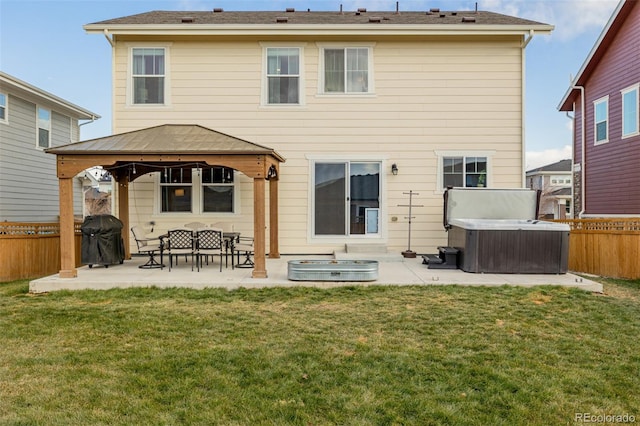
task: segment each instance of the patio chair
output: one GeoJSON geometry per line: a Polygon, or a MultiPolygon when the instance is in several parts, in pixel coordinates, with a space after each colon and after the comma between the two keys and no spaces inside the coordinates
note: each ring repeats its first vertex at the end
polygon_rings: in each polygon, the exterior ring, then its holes
{"type": "Polygon", "coordinates": [[[171,271],[173,262],[173,258],[180,255],[191,256],[191,268],[193,272],[194,249],[195,247],[194,232],[189,229],[173,229],[168,231],[167,244],[166,252],[169,256],[169,271],[171,271]]]}
{"type": "Polygon", "coordinates": [[[202,265],[202,257],[204,256],[208,263],[208,256],[211,255],[212,257],[218,255],[220,262],[220,273],[222,270],[222,259],[224,243],[221,229],[214,229],[210,228],[208,229],[204,229],[197,231],[196,248],[196,261],[198,272],[202,265]]]}
{"type": "MultiPolygon", "coordinates": [[[[254,239],[249,237],[238,237],[237,243],[233,245],[233,250],[232,257],[234,253],[237,254],[237,262],[235,267],[242,268],[254,268],[254,262],[252,258],[254,254],[254,239]],[[242,254],[244,258],[242,264],[240,260],[241,254],[242,254]]],[[[232,268],[233,266],[233,260],[232,262],[232,268]]]]}
{"type": "Polygon", "coordinates": [[[150,238],[146,237],[142,229],[138,226],[133,226],[131,231],[136,242],[139,254],[145,254],[149,256],[148,261],[144,264],[139,266],[139,268],[147,269],[156,268],[163,268],[162,264],[156,261],[155,256],[156,252],[161,252],[161,243],[159,239],[154,237],[150,238]]]}

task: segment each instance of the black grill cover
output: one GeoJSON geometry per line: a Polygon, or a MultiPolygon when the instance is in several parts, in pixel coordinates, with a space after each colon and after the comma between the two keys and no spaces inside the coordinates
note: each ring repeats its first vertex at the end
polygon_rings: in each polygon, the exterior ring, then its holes
{"type": "Polygon", "coordinates": [[[83,264],[99,264],[106,265],[118,263],[123,263],[124,257],[124,246],[121,233],[122,232],[123,224],[119,219],[111,215],[95,215],[86,217],[81,227],[82,237],[82,245],[81,258],[83,264]]]}

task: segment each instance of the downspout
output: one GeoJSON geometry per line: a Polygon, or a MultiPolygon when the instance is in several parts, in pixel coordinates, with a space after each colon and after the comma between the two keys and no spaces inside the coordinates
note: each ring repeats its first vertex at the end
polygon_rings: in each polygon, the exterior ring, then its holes
{"type": "Polygon", "coordinates": [[[586,121],[585,98],[585,90],[584,86],[573,85],[572,88],[575,89],[580,90],[581,94],[580,96],[581,102],[581,188],[580,192],[581,200],[581,210],[578,214],[578,218],[582,218],[584,214],[586,208],[585,199],[585,191],[586,183],[585,179],[586,167],[586,159],[585,155],[586,145],[586,135],[585,137],[586,130],[585,125],[586,121]]]}
{"type": "Polygon", "coordinates": [[[526,113],[525,109],[526,89],[525,85],[526,79],[526,66],[525,49],[534,36],[534,31],[529,29],[529,33],[521,44],[521,64],[522,68],[521,72],[522,76],[521,82],[522,86],[521,90],[522,104],[522,109],[521,120],[522,124],[521,149],[522,154],[521,165],[522,174],[521,179],[521,186],[526,188],[526,138],[525,134],[526,126],[526,113]]]}

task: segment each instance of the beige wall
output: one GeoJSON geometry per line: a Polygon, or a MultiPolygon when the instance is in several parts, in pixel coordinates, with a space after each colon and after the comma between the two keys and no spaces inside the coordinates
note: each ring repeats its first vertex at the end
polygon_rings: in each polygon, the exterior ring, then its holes
{"type": "MultiPolygon", "coordinates": [[[[425,206],[415,208],[412,230],[412,249],[420,253],[432,252],[447,239],[442,227],[442,192],[437,186],[438,152],[445,151],[465,153],[481,152],[490,154],[489,187],[522,187],[522,60],[521,37],[459,37],[447,40],[443,38],[381,39],[373,41],[375,94],[362,96],[327,96],[318,94],[318,73],[319,51],[317,40],[298,39],[279,43],[283,46],[302,45],[304,49],[304,105],[291,107],[261,106],[263,42],[274,42],[269,40],[245,39],[241,42],[216,42],[212,39],[196,42],[177,39],[169,42],[118,38],[114,58],[114,134],[165,123],[198,124],[275,149],[288,160],[281,167],[280,200],[280,253],[327,253],[344,246],[345,238],[321,242],[310,238],[310,158],[321,156],[349,159],[368,158],[382,161],[383,232],[379,239],[349,241],[386,243],[392,251],[403,251],[407,245],[407,208],[397,206],[409,202],[404,192],[411,190],[419,193],[413,202],[425,206]],[[127,106],[126,92],[130,47],[167,45],[169,53],[170,105],[158,107],[127,106]],[[396,163],[400,171],[396,177],[390,174],[391,163],[396,163]]],[[[241,187],[242,206],[239,214],[231,217],[173,216],[157,214],[153,199],[157,186],[152,176],[134,181],[135,199],[130,201],[132,225],[154,220],[164,228],[194,220],[210,223],[220,220],[236,222],[243,231],[250,232],[252,224],[251,186],[248,180],[241,187]]],[[[365,44],[371,40],[356,40],[365,44]]]]}

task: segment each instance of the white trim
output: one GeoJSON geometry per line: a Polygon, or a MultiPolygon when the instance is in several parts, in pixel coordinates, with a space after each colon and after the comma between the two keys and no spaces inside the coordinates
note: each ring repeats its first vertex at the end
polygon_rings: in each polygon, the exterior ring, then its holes
{"type": "Polygon", "coordinates": [[[433,152],[437,158],[437,164],[436,187],[434,191],[435,194],[443,194],[445,189],[443,185],[443,161],[444,157],[461,157],[465,158],[470,157],[485,157],[487,161],[486,186],[487,188],[493,187],[492,158],[497,152],[493,150],[482,151],[446,150],[437,150],[433,152]]]}
{"type": "Polygon", "coordinates": [[[152,110],[171,107],[171,69],[170,52],[171,42],[163,43],[156,43],[142,42],[138,43],[129,42],[124,43],[127,48],[127,67],[126,90],[126,99],[125,108],[143,109],[147,108],[152,110]],[[164,50],[164,103],[160,104],[138,104],[134,103],[133,84],[133,50],[137,48],[142,48],[146,49],[155,48],[164,50]]]}
{"type": "Polygon", "coordinates": [[[636,136],[640,134],[640,82],[633,85],[623,89],[620,91],[621,95],[621,139],[625,139],[636,136]],[[636,104],[635,127],[635,131],[628,134],[624,134],[625,122],[625,112],[624,105],[625,107],[624,96],[627,94],[634,91],[636,92],[636,104]]]}
{"type": "Polygon", "coordinates": [[[305,53],[304,49],[307,43],[292,43],[284,42],[280,43],[274,42],[259,42],[262,48],[261,95],[260,106],[272,109],[298,109],[306,106],[305,71],[305,53]],[[298,103],[292,104],[288,103],[284,104],[272,104],[268,102],[269,96],[268,89],[269,89],[267,72],[268,68],[268,59],[267,55],[270,48],[293,48],[298,49],[299,53],[298,88],[298,103]]]}
{"type": "Polygon", "coordinates": [[[593,112],[593,130],[594,146],[601,145],[609,142],[610,138],[609,129],[609,124],[610,119],[609,114],[609,95],[607,95],[598,99],[597,99],[592,102],[593,112]],[[598,122],[596,118],[596,107],[600,104],[606,102],[606,138],[602,140],[597,140],[597,126],[598,122]]]}
{"type": "MultiPolygon", "coordinates": [[[[386,242],[388,230],[387,223],[388,214],[386,186],[386,175],[385,171],[389,168],[387,156],[382,155],[378,156],[374,154],[354,154],[344,154],[340,155],[334,154],[325,155],[319,154],[315,154],[305,155],[309,165],[308,192],[309,199],[308,203],[307,244],[326,244],[333,245],[367,241],[386,242]],[[318,163],[361,163],[363,162],[378,163],[380,168],[379,185],[379,196],[378,233],[374,234],[328,235],[315,235],[315,164],[318,163]]],[[[349,208],[345,212],[345,225],[349,220],[349,208]]]]}
{"type": "Polygon", "coordinates": [[[317,95],[321,97],[344,97],[348,98],[359,97],[375,97],[376,93],[375,88],[374,59],[374,52],[375,42],[363,43],[365,42],[345,43],[327,43],[317,42],[316,45],[318,49],[318,78],[317,95]],[[324,92],[325,82],[325,74],[324,53],[325,49],[349,49],[352,48],[368,48],[367,92],[346,92],[346,80],[345,83],[345,92],[324,92]]]}

